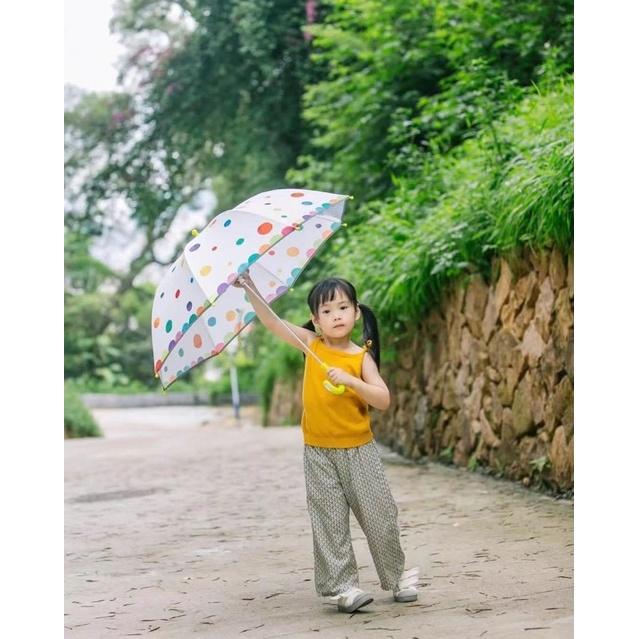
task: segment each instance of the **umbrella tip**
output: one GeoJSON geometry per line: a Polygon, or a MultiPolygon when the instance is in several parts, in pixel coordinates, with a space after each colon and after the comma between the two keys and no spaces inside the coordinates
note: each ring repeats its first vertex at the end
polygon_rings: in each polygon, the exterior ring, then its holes
{"type": "Polygon", "coordinates": [[[195,229],[194,228],[191,232],[191,234],[194,238],[195,237],[200,233],[195,229]]]}
{"type": "Polygon", "coordinates": [[[348,199],[352,200],[355,198],[353,197],[355,196],[351,195],[346,196],[348,197],[348,199]]]}

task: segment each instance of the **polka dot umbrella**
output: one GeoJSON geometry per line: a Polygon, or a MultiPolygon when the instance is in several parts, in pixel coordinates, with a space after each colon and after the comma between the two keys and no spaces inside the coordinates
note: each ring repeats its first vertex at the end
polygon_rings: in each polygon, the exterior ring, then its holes
{"type": "Polygon", "coordinates": [[[219,214],[187,244],[182,253],[170,267],[157,288],[152,310],[152,341],[155,365],[153,370],[165,389],[189,370],[209,358],[218,355],[256,316],[244,289],[231,285],[250,266],[251,277],[259,293],[270,304],[291,288],[317,250],[341,226],[345,203],[350,196],[302,189],[278,189],[257,194],[232,209],[219,214]]]}

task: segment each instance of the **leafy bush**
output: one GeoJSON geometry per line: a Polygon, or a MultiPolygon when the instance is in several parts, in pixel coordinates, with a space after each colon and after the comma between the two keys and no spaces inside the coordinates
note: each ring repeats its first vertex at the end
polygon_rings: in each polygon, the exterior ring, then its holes
{"type": "Polygon", "coordinates": [[[83,404],[79,394],[72,384],[65,381],[64,388],[64,425],[65,437],[93,437],[102,435],[101,431],[87,407],[83,404]]]}
{"type": "Polygon", "coordinates": [[[367,203],[368,223],[348,230],[347,240],[329,258],[332,270],[362,286],[360,297],[382,317],[382,326],[393,327],[396,320],[406,323],[415,322],[429,309],[437,304],[446,285],[461,275],[478,269],[487,275],[491,256],[524,244],[548,248],[556,245],[567,251],[573,242],[573,176],[572,81],[569,77],[546,95],[531,93],[509,114],[504,116],[489,129],[445,155],[423,157],[422,175],[397,178],[395,195],[387,200],[367,203]]]}

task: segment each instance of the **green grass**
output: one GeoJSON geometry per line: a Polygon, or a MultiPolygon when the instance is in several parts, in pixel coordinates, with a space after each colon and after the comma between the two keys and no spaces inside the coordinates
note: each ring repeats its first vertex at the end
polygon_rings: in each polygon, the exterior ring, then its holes
{"type": "Polygon", "coordinates": [[[65,381],[64,388],[64,427],[65,437],[92,437],[101,436],[102,434],[98,426],[87,407],[82,402],[80,396],[76,388],[71,384],[65,381]]]}

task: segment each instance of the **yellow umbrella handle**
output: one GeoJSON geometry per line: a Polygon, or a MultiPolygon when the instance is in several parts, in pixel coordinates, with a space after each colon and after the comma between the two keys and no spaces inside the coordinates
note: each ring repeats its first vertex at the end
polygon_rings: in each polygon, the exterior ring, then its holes
{"type": "MultiPolygon", "coordinates": [[[[334,394],[339,395],[343,394],[345,391],[345,385],[341,384],[335,387],[329,380],[324,380],[323,385],[327,390],[334,394]]],[[[329,371],[329,366],[322,362],[322,367],[325,371],[329,371]]]]}

